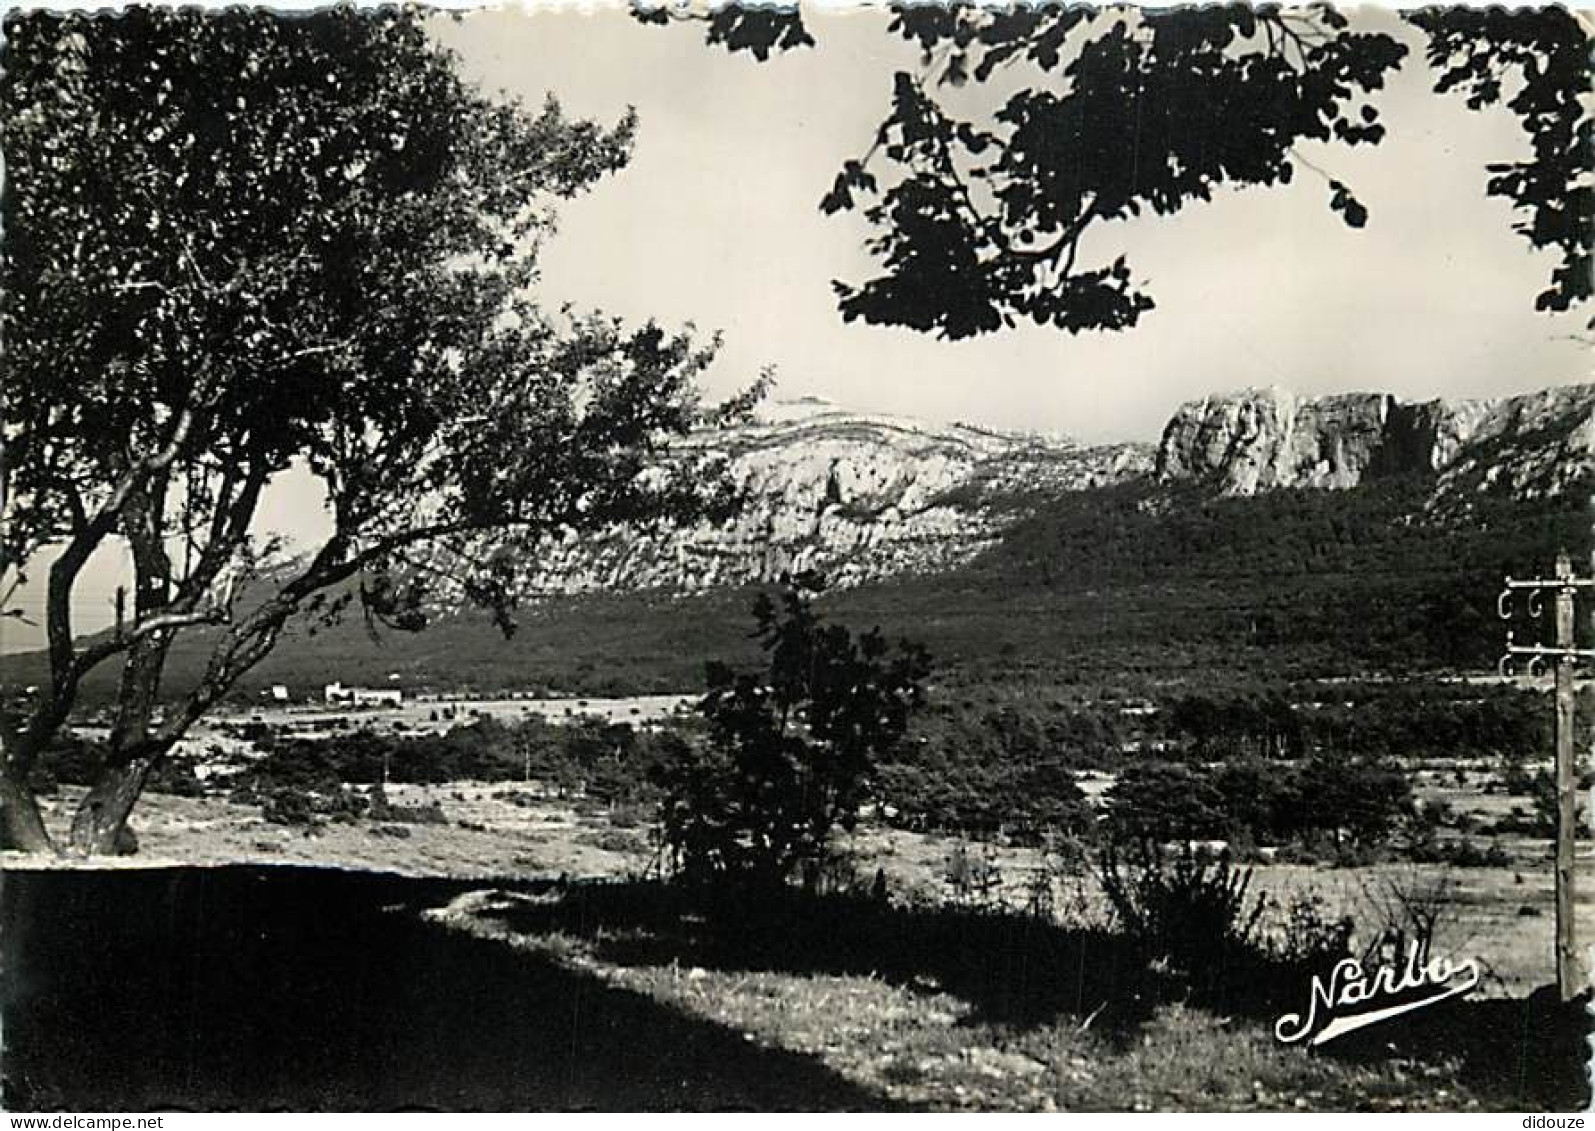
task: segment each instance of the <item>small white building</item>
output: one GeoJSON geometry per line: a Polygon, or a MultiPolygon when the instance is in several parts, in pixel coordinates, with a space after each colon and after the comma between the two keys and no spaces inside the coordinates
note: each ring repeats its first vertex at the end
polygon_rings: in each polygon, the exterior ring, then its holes
{"type": "Polygon", "coordinates": [[[345,687],[339,681],[324,686],[324,700],[328,705],[373,706],[397,707],[402,705],[403,698],[402,691],[396,688],[380,689],[345,687]]]}

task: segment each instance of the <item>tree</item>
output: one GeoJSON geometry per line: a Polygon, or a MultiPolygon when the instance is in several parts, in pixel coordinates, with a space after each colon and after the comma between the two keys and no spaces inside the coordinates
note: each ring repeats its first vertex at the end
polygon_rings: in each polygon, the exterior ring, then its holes
{"type": "MultiPolygon", "coordinates": [[[[897,325],[956,339],[1014,326],[1020,318],[1070,331],[1127,329],[1155,305],[1124,259],[1099,253],[1090,233],[1149,211],[1165,215],[1210,199],[1219,188],[1282,185],[1304,170],[1322,177],[1330,208],[1356,229],[1370,218],[1350,187],[1299,156],[1300,141],[1377,144],[1386,133],[1372,96],[1409,53],[1391,36],[1358,31],[1333,7],[1218,6],[1161,11],[1064,5],[989,6],[954,4],[894,4],[891,32],[923,49],[920,70],[895,73],[889,109],[864,154],[845,162],[820,207],[828,213],[859,208],[877,233],[867,244],[881,272],[862,284],[835,282],[843,319],[897,325]],[[962,97],[971,84],[1004,99],[994,112],[988,100],[962,97]]],[[[1428,36],[1427,59],[1438,70],[1437,91],[1464,90],[1475,110],[1505,98],[1534,144],[1532,160],[1490,166],[1487,192],[1509,198],[1526,217],[1515,226],[1537,248],[1558,247],[1563,258],[1536,307],[1561,311],[1589,297],[1594,226],[1588,30],[1564,7],[1479,11],[1435,7],[1406,17],[1428,36]]],[[[637,8],[643,22],[707,18],[707,41],[762,58],[815,43],[799,10],[722,8],[705,17],[675,9],[637,8]]]]}
{"type": "Polygon", "coordinates": [[[1476,10],[1454,7],[1419,10],[1406,17],[1428,35],[1427,58],[1438,73],[1436,92],[1464,91],[1469,108],[1479,109],[1502,101],[1519,120],[1532,145],[1532,159],[1490,165],[1486,192],[1509,200],[1522,216],[1513,228],[1536,248],[1555,248],[1561,255],[1547,288],[1536,297],[1536,310],[1565,311],[1590,298],[1595,259],[1595,117],[1591,107],[1590,36],[1587,23],[1563,7],[1476,10]]]}
{"type": "MultiPolygon", "coordinates": [[[[1293,147],[1305,140],[1374,145],[1386,132],[1370,99],[1407,51],[1390,36],[1355,32],[1332,7],[1285,10],[1238,5],[1169,11],[1054,5],[1002,8],[956,5],[894,5],[891,31],[923,49],[923,67],[895,74],[890,108],[865,153],[846,162],[820,206],[826,213],[859,208],[877,233],[867,245],[882,271],[864,284],[835,283],[843,318],[908,327],[955,340],[1014,326],[1020,318],[1070,331],[1130,328],[1154,305],[1124,258],[1097,254],[1087,233],[1149,212],[1168,215],[1225,187],[1286,184],[1304,166],[1293,147]],[[960,115],[956,92],[971,83],[1010,93],[995,111],[960,115]]],[[[1354,228],[1366,223],[1367,213],[1345,184],[1325,176],[1329,204],[1354,228]]],[[[762,29],[749,26],[719,38],[735,51],[762,29]]],[[[802,44],[790,23],[780,29],[779,45],[802,44]]]]}
{"type": "Polygon", "coordinates": [[[1229,831],[1224,799],[1205,770],[1176,763],[1149,762],[1131,765],[1122,772],[1104,796],[1110,839],[1121,842],[1150,843],[1219,837],[1229,831]]]}
{"type": "Polygon", "coordinates": [[[1043,843],[1049,836],[1082,834],[1092,826],[1094,815],[1072,772],[1074,765],[1095,760],[1100,751],[1100,733],[1092,716],[1068,715],[1046,720],[1012,705],[980,711],[969,708],[955,710],[944,705],[940,711],[919,713],[908,739],[880,765],[877,779],[879,799],[896,811],[895,821],[913,829],[947,831],[982,838],[999,836],[1030,844],[1043,843]]]}
{"type": "Polygon", "coordinates": [[[276,644],[291,620],[333,618],[358,601],[371,622],[417,629],[431,598],[471,598],[511,630],[516,561],[550,535],[687,512],[706,503],[707,470],[660,465],[671,438],[717,416],[698,407],[692,383],[712,354],[686,334],[539,307],[532,297],[538,249],[558,204],[626,163],[636,122],[629,115],[611,129],[566,119],[552,98],[539,110],[488,98],[460,79],[453,57],[430,42],[417,9],[329,9],[310,16],[131,8],[114,20],[41,11],[6,17],[0,129],[7,161],[3,270],[5,529],[0,545],[0,593],[12,589],[49,548],[45,594],[49,679],[22,716],[0,730],[0,844],[37,851],[53,847],[25,784],[33,762],[70,713],[85,674],[114,658],[123,664],[104,771],[72,820],[71,844],[85,852],[126,845],[125,822],[146,780],[188,729],[276,644]],[[334,531],[322,545],[291,559],[252,529],[262,492],[287,469],[310,472],[324,489],[334,531]],[[110,632],[79,641],[72,622],[79,576],[95,550],[121,541],[132,553],[133,599],[110,632]],[[194,687],[162,688],[165,657],[178,631],[206,633],[209,665],[194,687]]]}
{"type": "Polygon", "coordinates": [[[677,760],[661,769],[663,839],[684,879],[694,882],[723,877],[766,889],[783,885],[799,866],[821,861],[833,827],[852,828],[870,788],[873,768],[904,736],[912,710],[921,703],[930,661],[922,648],[903,642],[891,647],[878,629],[855,635],[843,626],[825,624],[812,605],[818,579],[805,576],[788,580],[777,601],[761,593],[753,609],[757,636],[768,658],[765,671],[737,673],[717,662],[707,665],[708,692],[699,706],[708,726],[707,745],[678,752],[677,760]]]}
{"type": "Polygon", "coordinates": [[[1226,762],[1213,773],[1213,786],[1222,800],[1227,836],[1233,838],[1248,836],[1259,842],[1276,842],[1294,831],[1289,823],[1300,813],[1300,789],[1296,770],[1292,767],[1254,757],[1226,762]]]}
{"type": "Polygon", "coordinates": [[[1354,757],[1338,758],[1315,754],[1302,768],[1299,789],[1293,792],[1294,810],[1283,815],[1287,826],[1301,830],[1328,829],[1339,843],[1342,829],[1358,843],[1366,845],[1381,843],[1401,819],[1413,811],[1414,803],[1411,778],[1396,762],[1354,757]]]}

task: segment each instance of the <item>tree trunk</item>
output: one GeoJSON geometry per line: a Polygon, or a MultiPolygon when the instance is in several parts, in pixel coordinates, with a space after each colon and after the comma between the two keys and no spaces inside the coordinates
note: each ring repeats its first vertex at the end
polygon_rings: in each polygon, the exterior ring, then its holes
{"type": "Polygon", "coordinates": [[[71,850],[82,854],[129,855],[137,851],[137,839],[127,825],[128,818],[141,793],[153,761],[150,757],[138,756],[125,763],[108,767],[80,804],[73,818],[70,839],[71,850]]]}
{"type": "MultiPolygon", "coordinates": [[[[128,649],[120,683],[117,712],[111,730],[107,766],[74,813],[70,837],[71,850],[78,853],[128,855],[137,851],[137,842],[126,822],[142,791],[150,769],[167,749],[151,745],[150,732],[172,633],[159,631],[135,640],[128,649]]],[[[133,513],[137,521],[129,538],[136,569],[136,608],[140,618],[160,612],[167,606],[169,565],[157,535],[159,527],[152,516],[160,514],[158,504],[140,502],[133,513]]]]}
{"type": "Polygon", "coordinates": [[[0,850],[14,850],[32,853],[54,853],[55,846],[44,825],[36,799],[24,782],[16,781],[11,768],[0,768],[0,850]]]}

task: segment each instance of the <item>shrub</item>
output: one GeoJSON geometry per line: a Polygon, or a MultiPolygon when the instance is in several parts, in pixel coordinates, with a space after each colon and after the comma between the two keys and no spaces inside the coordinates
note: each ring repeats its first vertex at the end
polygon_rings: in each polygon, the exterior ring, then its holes
{"type": "Polygon", "coordinates": [[[60,732],[42,752],[36,764],[43,780],[72,785],[89,786],[97,781],[103,769],[105,747],[103,742],[84,738],[73,732],[60,732]]]}
{"type": "Polygon", "coordinates": [[[1243,839],[1280,841],[1290,837],[1292,816],[1299,807],[1299,774],[1294,768],[1276,761],[1266,761],[1253,757],[1226,763],[1213,775],[1212,782],[1220,798],[1219,804],[1226,826],[1226,834],[1232,839],[1243,839]]]}
{"type": "Polygon", "coordinates": [[[1172,966],[1188,974],[1212,965],[1230,965],[1243,951],[1257,952],[1259,944],[1258,926],[1267,905],[1263,895],[1249,896],[1252,869],[1237,867],[1229,859],[1203,860],[1187,850],[1168,856],[1152,842],[1142,842],[1127,859],[1111,841],[1097,855],[1097,876],[1117,920],[1129,939],[1151,957],[1167,959],[1172,966]]]}
{"type": "Polygon", "coordinates": [[[634,831],[623,829],[610,828],[602,830],[587,838],[587,843],[602,850],[620,854],[633,855],[644,855],[651,850],[646,838],[634,831]]]}
{"type": "Polygon", "coordinates": [[[1105,794],[1109,835],[1120,842],[1160,842],[1221,837],[1229,825],[1224,813],[1224,799],[1205,770],[1175,763],[1152,762],[1134,765],[1124,771],[1105,794]]]}
{"type": "Polygon", "coordinates": [[[35,764],[30,771],[27,780],[28,787],[35,795],[46,796],[53,795],[58,791],[60,783],[50,767],[41,761],[35,764]]]}
{"type": "Polygon", "coordinates": [[[308,795],[300,791],[289,788],[276,788],[267,795],[261,809],[262,818],[271,823],[300,828],[311,829],[318,827],[320,823],[315,813],[308,795]]]}
{"type": "Polygon", "coordinates": [[[1481,848],[1471,840],[1465,838],[1449,842],[1426,841],[1416,844],[1409,850],[1408,857],[1413,863],[1428,864],[1447,864],[1459,867],[1505,867],[1511,863],[1511,856],[1504,848],[1492,841],[1487,848],[1481,848]]]}
{"type": "Polygon", "coordinates": [[[1001,869],[987,849],[977,856],[962,843],[958,843],[945,862],[944,880],[955,900],[980,906],[989,906],[996,900],[1001,888],[1001,869]]]}
{"type": "Polygon", "coordinates": [[[1362,889],[1366,918],[1374,933],[1365,948],[1364,964],[1368,967],[1404,963],[1409,946],[1416,944],[1419,964],[1427,964],[1433,951],[1459,926],[1462,906],[1458,880],[1449,870],[1435,871],[1414,866],[1396,873],[1382,875],[1364,882],[1362,889]]]}
{"type": "Polygon", "coordinates": [[[206,791],[203,781],[197,776],[193,764],[185,758],[166,758],[152,771],[145,787],[152,792],[181,797],[192,798],[203,796],[206,791]]]}
{"type": "Polygon", "coordinates": [[[708,692],[699,708],[708,724],[708,742],[699,747],[681,743],[655,771],[665,797],[660,810],[661,837],[679,877],[691,882],[730,879],[768,888],[782,886],[795,871],[824,860],[833,828],[853,828],[875,763],[903,737],[912,709],[920,703],[929,661],[921,649],[903,643],[894,651],[877,630],[855,636],[844,627],[824,624],[812,608],[813,578],[789,579],[778,603],[761,594],[754,606],[757,636],[766,654],[765,671],[737,673],[718,663],[708,665],[708,692]]]}
{"type": "Polygon", "coordinates": [[[1335,963],[1351,954],[1351,942],[1355,927],[1354,920],[1349,915],[1333,916],[1321,896],[1311,891],[1295,893],[1288,903],[1281,905],[1283,918],[1271,941],[1271,954],[1279,961],[1295,968],[1319,972],[1332,969],[1335,963]]]}
{"type": "Polygon", "coordinates": [[[1361,759],[1341,759],[1316,754],[1302,769],[1299,789],[1285,824],[1300,830],[1328,830],[1339,844],[1344,833],[1360,845],[1381,844],[1402,819],[1414,811],[1411,779],[1404,769],[1392,762],[1361,759]]]}
{"type": "Polygon", "coordinates": [[[389,801],[383,788],[379,784],[371,792],[369,805],[371,819],[388,823],[442,825],[448,823],[448,819],[440,804],[436,802],[408,805],[395,805],[389,801]]]}

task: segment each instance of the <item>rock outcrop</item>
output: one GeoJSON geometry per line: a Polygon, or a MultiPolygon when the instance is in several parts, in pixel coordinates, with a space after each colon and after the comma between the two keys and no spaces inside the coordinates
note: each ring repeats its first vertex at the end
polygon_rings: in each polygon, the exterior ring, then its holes
{"type": "Polygon", "coordinates": [[[1346,489],[1381,475],[1436,474],[1434,506],[1464,505],[1470,492],[1489,491],[1532,497],[1561,494],[1588,482],[1595,467],[1595,384],[1558,387],[1509,398],[1408,403],[1384,394],[1352,394],[1306,399],[1276,388],[1206,398],[1181,406],[1165,428],[1155,459],[1155,475],[1162,482],[1196,481],[1227,495],[1247,495],[1278,488],[1346,489]]]}
{"type": "Polygon", "coordinates": [[[854,413],[814,399],[766,404],[751,423],[695,435],[683,447],[681,458],[722,460],[744,504],[735,519],[654,533],[623,529],[547,543],[518,566],[521,592],[551,596],[609,590],[654,589],[680,593],[769,581],[786,571],[816,569],[838,586],[954,569],[996,542],[1008,526],[1048,497],[1136,480],[1194,484],[1222,494],[1243,496],[1276,489],[1348,489],[1383,475],[1421,475],[1432,481],[1431,513],[1457,513],[1481,490],[1530,497],[1564,494],[1595,480],[1595,385],[1579,385],[1497,400],[1405,402],[1381,393],[1307,398],[1274,389],[1211,397],[1179,408],[1157,444],[1081,445],[1064,437],[1002,432],[965,425],[934,426],[899,417],[854,413]]]}
{"type": "Polygon", "coordinates": [[[771,580],[787,570],[819,569],[836,585],[850,585],[899,574],[944,571],[967,561],[994,541],[1030,497],[1101,486],[1148,474],[1153,450],[1146,443],[1087,447],[1057,436],[1006,433],[963,425],[938,427],[899,417],[851,413],[826,402],[808,399],[764,405],[751,423],[693,437],[684,454],[723,458],[745,506],[734,520],[657,534],[622,531],[550,545],[528,566],[524,581],[531,592],[566,593],[622,588],[693,590],[771,580]]]}

